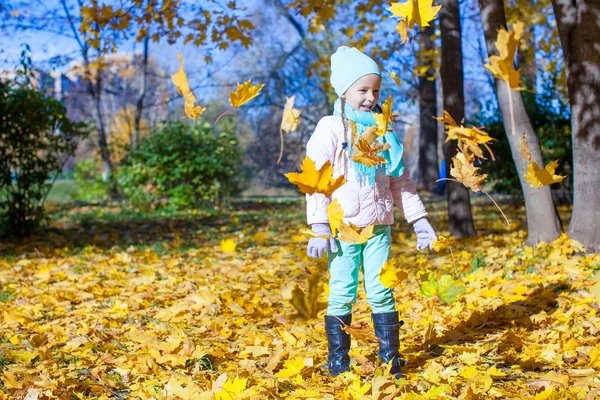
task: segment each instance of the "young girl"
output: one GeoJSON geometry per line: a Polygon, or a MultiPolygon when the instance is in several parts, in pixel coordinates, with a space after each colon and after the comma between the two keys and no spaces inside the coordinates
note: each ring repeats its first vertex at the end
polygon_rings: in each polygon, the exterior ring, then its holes
{"type": "Polygon", "coordinates": [[[373,112],[378,103],[381,80],[381,74],[378,66],[371,58],[354,48],[342,46],[331,56],[331,84],[339,97],[335,103],[333,115],[321,118],[307,145],[307,156],[314,160],[318,169],[328,160],[332,164],[335,178],[343,174],[347,181],[329,197],[322,194],[307,195],[307,221],[318,238],[310,238],[307,251],[309,256],[319,258],[327,254],[330,274],[328,307],[325,322],[329,353],[327,367],[330,375],[334,376],[350,370],[349,363],[350,336],[342,330],[343,324],[350,325],[352,305],[356,302],[359,269],[363,272],[366,295],[371,308],[375,334],[380,340],[379,356],[382,362],[391,364],[390,373],[399,379],[402,375],[401,368],[404,363],[399,354],[399,329],[403,322],[399,321],[392,290],[383,286],[379,279],[380,270],[390,257],[391,241],[390,226],[393,222],[393,203],[397,206],[408,222],[412,223],[417,237],[417,249],[431,247],[431,242],[437,240],[434,230],[425,217],[427,213],[416,191],[402,160],[403,146],[393,131],[388,131],[380,140],[392,146],[380,154],[387,162],[371,168],[354,161],[349,157],[355,149],[355,143],[351,143],[351,131],[348,119],[355,122],[358,137],[367,127],[376,125],[373,112]],[[337,199],[344,213],[343,221],[363,228],[374,224],[373,235],[365,244],[355,244],[332,238],[326,208],[333,199],[337,199]]]}

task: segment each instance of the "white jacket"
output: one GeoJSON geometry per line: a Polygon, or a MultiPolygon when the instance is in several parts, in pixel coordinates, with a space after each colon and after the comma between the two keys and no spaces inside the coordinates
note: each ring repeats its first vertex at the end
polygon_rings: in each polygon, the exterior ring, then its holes
{"type": "MultiPolygon", "coordinates": [[[[378,169],[375,186],[360,186],[356,178],[352,162],[349,158],[347,150],[342,149],[344,134],[341,116],[326,116],[320,120],[307,144],[307,156],[314,161],[318,170],[328,159],[333,167],[333,177],[345,176],[346,182],[332,194],[330,198],[322,194],[306,195],[307,207],[307,224],[328,223],[328,218],[326,208],[333,199],[338,199],[344,213],[344,222],[353,224],[359,227],[364,227],[374,224],[394,224],[393,209],[394,202],[407,221],[411,223],[427,215],[427,213],[406,168],[403,175],[399,177],[386,176],[382,170],[378,169]]],[[[347,126],[348,140],[351,134],[350,127],[347,126]]]]}

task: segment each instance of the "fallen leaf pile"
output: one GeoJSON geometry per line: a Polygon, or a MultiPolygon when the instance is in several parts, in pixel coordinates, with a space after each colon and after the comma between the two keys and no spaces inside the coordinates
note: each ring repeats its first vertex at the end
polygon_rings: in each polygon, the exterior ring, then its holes
{"type": "MultiPolygon", "coordinates": [[[[596,399],[600,391],[600,300],[590,293],[594,271],[600,269],[600,257],[584,255],[581,245],[563,236],[554,242],[530,248],[523,245],[526,232],[521,228],[508,230],[477,197],[473,204],[476,223],[485,234],[466,240],[444,240],[440,248],[453,246],[453,254],[447,251],[416,253],[415,238],[408,224],[399,221],[393,228],[392,259],[385,268],[386,282],[393,286],[401,319],[401,352],[408,361],[405,378],[396,383],[377,360],[377,343],[372,340],[369,308],[361,285],[350,331],[361,338],[352,341],[352,371],[332,379],[320,367],[326,362],[327,344],[322,321],[328,292],[326,263],[306,257],[306,240],[296,234],[305,226],[303,202],[239,202],[226,212],[193,211],[176,215],[138,214],[111,203],[103,206],[64,206],[54,211],[52,225],[27,241],[0,243],[0,397],[15,399],[245,399],[268,398],[311,399],[508,399],[596,399]]],[[[437,230],[447,238],[444,203],[425,198],[437,230]]],[[[518,226],[525,213],[506,202],[504,206],[518,226]]]]}

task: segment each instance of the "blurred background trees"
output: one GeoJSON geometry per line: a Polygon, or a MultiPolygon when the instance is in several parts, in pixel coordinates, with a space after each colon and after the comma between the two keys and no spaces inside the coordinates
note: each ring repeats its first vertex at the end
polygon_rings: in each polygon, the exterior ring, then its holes
{"type": "MultiPolygon", "coordinates": [[[[216,143],[223,132],[235,139],[235,151],[241,160],[237,174],[248,181],[248,190],[282,192],[290,188],[281,173],[296,169],[304,155],[304,146],[319,118],[330,113],[334,97],[329,84],[329,55],[341,44],[358,46],[372,56],[383,66],[383,94],[393,94],[397,132],[405,142],[407,164],[422,191],[440,190],[439,171],[450,167],[451,150],[444,153],[443,127],[432,118],[456,99],[463,99],[453,116],[469,125],[482,126],[497,140],[492,144],[497,158],[480,164],[490,176],[485,187],[488,191],[511,194],[528,202],[528,215],[542,205],[556,215],[554,201],[596,204],[589,193],[572,183],[583,182],[585,187],[594,187],[597,164],[598,83],[597,26],[597,6],[590,1],[513,0],[442,2],[442,14],[429,26],[412,30],[408,43],[402,43],[395,29],[397,21],[388,13],[389,1],[343,1],[279,0],[236,2],[185,2],[145,0],[24,2],[3,0],[0,4],[0,28],[11,40],[3,39],[4,81],[13,79],[10,47],[20,40],[33,46],[33,87],[63,104],[70,119],[87,123],[92,129],[88,139],[81,142],[74,157],[67,162],[62,175],[72,178],[73,170],[86,195],[98,191],[98,198],[132,197],[136,190],[124,188],[125,176],[118,169],[149,162],[139,151],[144,146],[155,146],[168,131],[182,140],[191,140],[182,133],[200,129],[216,143]],[[515,147],[507,133],[502,86],[483,67],[493,49],[497,29],[520,20],[527,24],[515,60],[525,85],[520,112],[529,119],[528,137],[540,143],[535,155],[545,162],[559,160],[559,173],[568,177],[551,188],[530,190],[521,182],[522,167],[515,167],[515,147]],[[182,100],[171,83],[169,75],[178,69],[176,51],[182,51],[197,103],[208,107],[202,122],[191,122],[184,117],[182,100]],[[200,127],[228,108],[226,99],[237,83],[248,80],[265,85],[260,96],[205,132],[200,127]],[[279,124],[286,97],[294,95],[301,113],[299,129],[286,135],[284,158],[278,165],[279,124]],[[577,120],[570,121],[574,109],[577,120]]],[[[469,210],[469,192],[456,187],[463,194],[449,204],[450,231],[458,237],[476,233],[469,210]]],[[[531,241],[550,240],[561,231],[555,217],[552,231],[538,221],[529,219],[531,241]]],[[[569,230],[588,238],[595,235],[575,224],[569,230]]],[[[175,204],[165,192],[161,192],[163,204],[175,204]]],[[[577,211],[580,220],[593,218],[577,211]]],[[[598,240],[585,241],[588,246],[597,246],[598,240]]]]}

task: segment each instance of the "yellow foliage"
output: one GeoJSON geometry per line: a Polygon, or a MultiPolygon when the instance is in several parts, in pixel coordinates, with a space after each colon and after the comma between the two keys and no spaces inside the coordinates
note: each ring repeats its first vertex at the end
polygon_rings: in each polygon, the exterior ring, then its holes
{"type": "Polygon", "coordinates": [[[409,0],[403,3],[391,3],[391,5],[388,9],[394,17],[400,18],[397,29],[400,34],[403,43],[408,41],[407,29],[413,29],[415,24],[425,27],[435,18],[441,7],[442,6],[433,6],[433,0],[409,0]]]}
{"type": "Polygon", "coordinates": [[[408,272],[405,270],[397,269],[397,260],[393,258],[385,262],[380,272],[380,280],[383,285],[388,288],[393,287],[398,285],[408,278],[408,272]]]}
{"type": "Polygon", "coordinates": [[[536,189],[548,185],[555,183],[561,182],[565,177],[560,175],[555,174],[555,170],[558,165],[558,161],[551,161],[543,170],[536,162],[530,162],[527,169],[527,174],[523,175],[529,183],[531,187],[536,189]]]}
{"type": "Polygon", "coordinates": [[[329,196],[336,190],[345,183],[345,177],[342,175],[335,179],[332,177],[333,169],[329,161],[326,161],[318,171],[314,162],[310,157],[305,157],[302,164],[302,173],[296,173],[292,172],[285,175],[291,183],[297,185],[300,191],[307,194],[320,193],[329,196]]]}
{"type": "Polygon", "coordinates": [[[343,217],[344,213],[337,199],[334,199],[327,207],[327,213],[329,222],[333,237],[337,237],[337,230],[339,226],[343,223],[343,217]]]}
{"type": "Polygon", "coordinates": [[[294,107],[295,96],[287,98],[284,108],[281,124],[281,130],[287,132],[292,132],[296,130],[299,124],[300,111],[294,107]]]}
{"type": "Polygon", "coordinates": [[[392,107],[392,96],[390,95],[386,100],[382,106],[382,113],[373,113],[377,126],[377,135],[384,136],[390,128],[391,123],[391,130],[393,130],[392,107]]]}
{"type": "Polygon", "coordinates": [[[495,44],[499,54],[498,56],[494,55],[489,57],[490,64],[483,65],[497,78],[506,81],[513,90],[522,90],[521,86],[520,70],[515,70],[514,66],[515,62],[515,55],[517,51],[519,43],[523,33],[524,25],[522,22],[516,22],[513,26],[513,30],[509,33],[506,29],[502,28],[498,29],[498,35],[495,44]]]}
{"type": "Polygon", "coordinates": [[[453,164],[450,170],[451,175],[468,188],[469,188],[475,192],[482,190],[481,185],[486,178],[488,174],[478,175],[479,168],[475,166],[467,160],[464,154],[459,152],[456,156],[452,158],[453,164]]]}
{"type": "Polygon", "coordinates": [[[184,61],[181,53],[178,53],[178,57],[181,65],[179,70],[174,74],[171,75],[172,82],[184,99],[184,109],[187,116],[192,119],[196,119],[203,114],[206,108],[204,107],[194,105],[196,97],[191,89],[190,89],[187,75],[184,69],[184,61]]]}
{"type": "Polygon", "coordinates": [[[361,244],[366,243],[368,239],[374,235],[373,232],[374,224],[364,228],[360,228],[350,223],[348,224],[343,223],[338,227],[339,233],[339,239],[346,242],[357,244],[361,244]]]}
{"type": "Polygon", "coordinates": [[[252,85],[251,80],[249,80],[241,84],[238,81],[236,91],[230,93],[229,101],[231,105],[235,108],[240,107],[259,95],[261,90],[264,86],[264,84],[260,84],[252,85]]]}
{"type": "Polygon", "coordinates": [[[221,241],[220,247],[223,252],[232,253],[230,252],[235,252],[236,246],[236,242],[232,239],[226,239],[221,241]]]}

